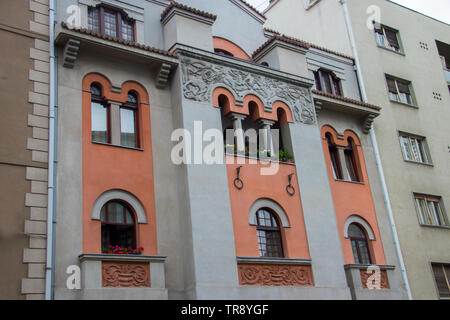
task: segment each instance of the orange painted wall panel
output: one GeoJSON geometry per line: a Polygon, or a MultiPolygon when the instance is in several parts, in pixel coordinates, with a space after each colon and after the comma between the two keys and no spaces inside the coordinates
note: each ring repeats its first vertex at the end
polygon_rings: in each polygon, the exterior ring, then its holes
{"type": "MultiPolygon", "coordinates": [[[[240,172],[240,177],[245,184],[243,190],[239,190],[235,188],[233,182],[236,177],[236,168],[240,166],[239,164],[228,164],[227,168],[229,188],[234,230],[236,251],[237,256],[254,257],[259,257],[259,251],[257,238],[256,227],[249,224],[249,212],[252,205],[258,199],[265,198],[273,201],[282,207],[288,217],[291,228],[281,228],[285,258],[300,258],[309,259],[310,257],[301,203],[301,199],[297,180],[296,167],[292,165],[280,164],[278,174],[265,176],[260,174],[261,164],[259,161],[258,164],[244,164],[240,172]],[[294,173],[292,180],[292,184],[296,190],[295,195],[291,197],[286,191],[286,187],[288,184],[288,175],[294,173]]],[[[236,159],[232,156],[227,156],[227,164],[236,159]]]]}
{"type": "Polygon", "coordinates": [[[126,191],[134,195],[142,204],[146,213],[148,224],[139,224],[137,228],[137,246],[143,246],[145,255],[157,255],[156,223],[153,176],[152,151],[150,121],[150,109],[148,95],[145,89],[137,83],[131,82],[124,83],[120,94],[111,92],[111,83],[104,77],[97,74],[88,74],[83,81],[83,108],[82,112],[83,168],[83,253],[101,253],[101,222],[91,220],[92,208],[95,200],[103,193],[109,190],[118,189],[126,191]],[[95,144],[91,142],[91,101],[90,86],[93,81],[101,84],[103,88],[105,99],[123,102],[127,101],[127,94],[129,90],[135,90],[139,97],[139,107],[138,116],[139,122],[140,146],[142,151],[106,145],[95,144]]]}
{"type": "Polygon", "coordinates": [[[349,130],[345,131],[343,140],[338,139],[336,131],[331,126],[323,126],[322,133],[323,148],[325,156],[335,208],[336,215],[343,251],[345,264],[353,264],[355,263],[350,241],[344,237],[344,224],[349,216],[356,215],[364,219],[372,227],[376,240],[371,242],[368,238],[369,247],[372,259],[372,263],[382,265],[386,264],[385,256],[380,234],[373,198],[369,181],[362,148],[360,141],[356,134],[349,130]],[[355,183],[335,180],[333,175],[331,159],[329,153],[327,140],[325,136],[328,132],[332,135],[336,144],[342,146],[347,146],[347,140],[350,136],[355,142],[358,162],[359,166],[358,170],[362,176],[363,183],[355,183]]]}

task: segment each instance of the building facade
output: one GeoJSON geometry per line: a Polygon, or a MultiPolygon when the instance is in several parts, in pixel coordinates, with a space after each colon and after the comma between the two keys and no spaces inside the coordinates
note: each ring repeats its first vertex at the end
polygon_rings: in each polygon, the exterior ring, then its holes
{"type": "Polygon", "coordinates": [[[351,57],[264,30],[265,17],[244,2],[231,0],[212,3],[208,1],[84,1],[58,1],[55,39],[58,65],[58,129],[55,270],[54,298],[59,299],[128,298],[145,299],[328,299],[406,298],[384,208],[378,175],[367,133],[380,108],[361,101],[351,57]],[[325,89],[312,91],[315,75],[330,67],[346,80],[339,84],[342,94],[328,94],[325,89]],[[222,144],[225,129],[231,130],[234,143],[211,163],[203,156],[214,139],[222,144]],[[67,267],[81,267],[81,290],[67,288],[67,267]],[[367,289],[368,265],[379,266],[380,291],[367,289]],[[249,129],[261,129],[259,153],[248,149],[246,134],[249,129]],[[262,158],[265,150],[275,150],[280,143],[284,155],[273,159],[262,158]],[[79,25],[70,24],[70,7],[75,5],[80,13],[79,25]],[[141,250],[139,255],[111,254],[117,247],[141,250]],[[173,161],[179,141],[183,141],[182,164],[173,161]],[[176,129],[185,130],[177,139],[176,129]],[[221,132],[219,139],[211,132],[221,132]]]}
{"type": "Polygon", "coordinates": [[[273,1],[265,13],[268,19],[266,27],[290,36],[317,43],[331,49],[358,56],[359,70],[367,100],[383,108],[381,115],[375,120],[374,127],[380,151],[381,162],[384,169],[389,202],[394,218],[412,297],[416,299],[429,299],[446,298],[450,296],[449,276],[450,272],[450,238],[448,213],[450,182],[448,178],[449,160],[447,125],[450,117],[449,68],[450,29],[448,24],[433,19],[392,2],[383,0],[369,1],[303,1],[280,0],[273,1]]]}
{"type": "MultiPolygon", "coordinates": [[[[30,93],[27,108],[47,105],[50,118],[40,123],[49,131],[34,130],[41,138],[29,138],[27,146],[35,157],[48,153],[40,171],[25,169],[23,216],[31,206],[31,219],[39,214],[42,224],[26,222],[25,229],[42,227],[30,233],[30,250],[22,234],[23,262],[17,262],[17,270],[23,269],[21,297],[59,299],[405,299],[407,294],[383,197],[382,185],[369,133],[374,120],[384,112],[379,105],[363,101],[355,71],[355,57],[350,53],[282,35],[264,27],[267,18],[242,0],[201,1],[119,0],[59,0],[48,3],[31,1],[31,7],[50,13],[47,50],[38,42],[51,65],[46,97],[30,93]],[[47,142],[46,151],[32,149],[36,139],[47,142]],[[56,197],[43,193],[53,187],[53,171],[56,197]]],[[[44,90],[42,85],[34,83],[34,90],[44,90]]],[[[11,286],[18,274],[11,271],[11,286]]]]}
{"type": "Polygon", "coordinates": [[[46,255],[46,234],[48,179],[47,163],[48,159],[49,51],[49,21],[48,0],[32,1],[14,1],[6,0],[0,2],[0,37],[3,44],[0,49],[2,59],[0,73],[0,97],[2,113],[0,124],[0,190],[3,207],[0,213],[0,244],[3,249],[3,255],[0,270],[2,276],[0,280],[0,299],[40,299],[44,297],[44,286],[46,255]]]}

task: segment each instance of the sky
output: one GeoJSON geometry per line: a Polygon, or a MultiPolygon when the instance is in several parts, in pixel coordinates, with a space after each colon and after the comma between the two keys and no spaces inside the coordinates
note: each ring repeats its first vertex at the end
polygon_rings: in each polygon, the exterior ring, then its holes
{"type": "MultiPolygon", "coordinates": [[[[445,22],[450,24],[450,0],[396,0],[392,1],[434,18],[445,22]]],[[[268,6],[269,0],[245,0],[260,11],[262,11],[268,6]]]]}

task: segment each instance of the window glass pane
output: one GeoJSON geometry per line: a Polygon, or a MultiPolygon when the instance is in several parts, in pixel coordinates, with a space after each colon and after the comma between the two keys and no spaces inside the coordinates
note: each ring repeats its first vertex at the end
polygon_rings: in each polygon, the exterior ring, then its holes
{"type": "Polygon", "coordinates": [[[128,224],[134,224],[134,222],[133,217],[131,213],[127,208],[126,211],[126,221],[124,221],[128,224]]]}
{"type": "Polygon", "coordinates": [[[414,138],[410,138],[412,149],[414,157],[414,160],[419,162],[423,162],[423,160],[420,151],[419,152],[418,140],[414,138]]]}
{"type": "Polygon", "coordinates": [[[376,29],[376,38],[379,45],[383,47],[386,47],[385,42],[385,40],[383,32],[381,29],[376,29]]]}
{"type": "Polygon", "coordinates": [[[129,41],[133,41],[133,26],[132,22],[128,22],[123,19],[122,20],[122,39],[125,40],[129,41]]]}
{"type": "Polygon", "coordinates": [[[137,147],[136,140],[135,116],[135,111],[130,109],[120,108],[121,126],[121,145],[129,147],[137,147]]]}
{"type": "Polygon", "coordinates": [[[428,160],[428,157],[426,153],[423,140],[417,140],[418,145],[420,154],[422,161],[422,162],[426,163],[430,162],[428,160]]]}
{"type": "Polygon", "coordinates": [[[398,51],[400,47],[399,44],[397,37],[397,33],[395,31],[387,29],[384,29],[387,39],[391,48],[397,51],[398,51]]]}
{"type": "Polygon", "coordinates": [[[402,136],[401,139],[402,145],[404,152],[405,158],[408,160],[413,160],[412,154],[410,148],[409,142],[409,138],[404,136],[402,136]]]}
{"type": "Polygon", "coordinates": [[[105,34],[113,37],[117,37],[117,33],[116,28],[117,30],[117,24],[116,20],[117,16],[116,12],[105,10],[104,13],[105,33],[105,34]]]}
{"type": "Polygon", "coordinates": [[[358,253],[357,242],[353,240],[351,240],[352,250],[355,262],[355,264],[359,264],[361,263],[359,259],[358,253]]]}
{"type": "Polygon", "coordinates": [[[99,12],[98,8],[90,8],[88,12],[88,29],[91,30],[92,30],[98,33],[100,32],[99,23],[99,12]]]}
{"type": "Polygon", "coordinates": [[[101,104],[96,102],[92,102],[91,112],[92,130],[92,141],[104,143],[108,143],[107,108],[101,104]]]}
{"type": "Polygon", "coordinates": [[[419,205],[419,210],[422,221],[423,224],[427,224],[427,225],[431,224],[425,205],[425,201],[422,199],[417,199],[418,207],[419,205]]]}
{"type": "Polygon", "coordinates": [[[359,263],[366,264],[370,264],[370,257],[367,245],[365,241],[358,241],[359,246],[359,250],[361,254],[361,262],[359,263]]]}
{"type": "Polygon", "coordinates": [[[348,233],[349,237],[356,238],[364,238],[365,240],[365,234],[363,230],[357,225],[353,223],[349,226],[348,233]]]}
{"type": "Polygon", "coordinates": [[[109,221],[107,222],[114,223],[121,223],[121,224],[125,223],[124,218],[124,209],[123,205],[117,202],[111,202],[109,203],[108,204],[108,209],[109,221]]]}
{"type": "Polygon", "coordinates": [[[430,214],[431,220],[432,225],[439,225],[437,220],[435,210],[434,205],[432,201],[427,201],[427,206],[429,214],[430,214]]]}

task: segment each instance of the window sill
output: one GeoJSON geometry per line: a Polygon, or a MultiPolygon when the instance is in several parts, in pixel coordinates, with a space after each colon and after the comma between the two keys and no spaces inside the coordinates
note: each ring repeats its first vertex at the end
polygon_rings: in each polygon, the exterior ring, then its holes
{"type": "Polygon", "coordinates": [[[144,151],[144,149],[138,148],[128,147],[120,145],[104,143],[91,141],[92,143],[93,144],[107,146],[120,148],[125,149],[137,151],[144,151]]]}
{"type": "Polygon", "coordinates": [[[393,103],[401,105],[410,107],[415,109],[419,109],[419,107],[415,105],[402,102],[390,99],[389,99],[391,103],[393,103]]]}
{"type": "Polygon", "coordinates": [[[450,226],[442,226],[430,225],[420,224],[421,227],[428,228],[434,228],[439,229],[450,230],[450,226]]]}
{"type": "Polygon", "coordinates": [[[421,162],[410,160],[404,159],[404,161],[408,163],[421,165],[429,167],[433,167],[435,166],[431,163],[427,163],[421,162]]]}
{"type": "Polygon", "coordinates": [[[353,181],[338,179],[333,179],[337,182],[349,183],[361,185],[365,185],[365,183],[363,182],[357,181],[353,181]]]}
{"type": "Polygon", "coordinates": [[[377,47],[388,51],[394,53],[395,53],[402,56],[406,56],[404,52],[400,51],[396,51],[392,49],[382,46],[378,44],[377,43],[377,47]]]}
{"type": "Polygon", "coordinates": [[[284,258],[280,258],[260,257],[236,257],[238,265],[239,264],[273,264],[280,265],[278,264],[299,265],[311,265],[311,259],[304,259],[284,258]]]}

